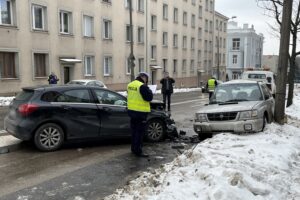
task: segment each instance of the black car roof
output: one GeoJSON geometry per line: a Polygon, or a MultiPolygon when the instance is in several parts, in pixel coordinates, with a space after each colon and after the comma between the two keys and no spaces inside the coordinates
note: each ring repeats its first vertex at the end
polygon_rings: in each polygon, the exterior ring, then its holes
{"type": "MultiPolygon", "coordinates": [[[[74,89],[79,89],[83,88],[90,89],[95,88],[93,89],[98,89],[111,91],[113,91],[105,88],[100,88],[96,86],[77,85],[39,85],[41,86],[24,87],[21,89],[26,90],[45,90],[49,91],[53,90],[57,90],[74,89]]],[[[115,92],[114,90],[113,92],[115,92]]]]}

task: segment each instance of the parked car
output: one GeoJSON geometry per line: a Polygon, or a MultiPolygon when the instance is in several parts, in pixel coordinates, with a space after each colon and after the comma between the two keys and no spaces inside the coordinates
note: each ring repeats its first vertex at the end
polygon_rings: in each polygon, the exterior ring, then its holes
{"type": "Polygon", "coordinates": [[[194,123],[194,131],[198,134],[201,139],[208,137],[214,132],[236,132],[240,133],[247,132],[257,132],[262,131],[265,127],[266,123],[270,123],[273,119],[275,101],[265,83],[247,80],[233,80],[221,84],[216,87],[215,91],[208,104],[196,112],[194,123]]]}
{"type": "Polygon", "coordinates": [[[273,72],[269,71],[245,71],[242,76],[242,79],[248,80],[261,81],[265,82],[269,89],[270,89],[273,96],[274,97],[275,97],[276,91],[275,76],[273,72]]]}
{"type": "Polygon", "coordinates": [[[73,80],[67,83],[67,85],[79,85],[94,86],[103,88],[107,88],[105,84],[103,82],[96,80],[91,80],[86,79],[82,80],[73,80]]]}
{"type": "MultiPolygon", "coordinates": [[[[127,112],[127,98],[115,92],[103,88],[88,86],[44,86],[42,87],[31,87],[23,88],[22,92],[18,94],[9,106],[9,111],[4,121],[4,127],[6,131],[17,138],[24,140],[32,140],[37,148],[43,151],[53,151],[59,149],[65,141],[74,139],[103,138],[112,138],[131,137],[130,122],[127,112]]],[[[154,142],[162,140],[170,133],[176,131],[176,127],[174,126],[174,122],[166,112],[162,110],[164,103],[156,101],[151,104],[152,109],[147,119],[146,135],[145,136],[148,141],[154,142]]]]}

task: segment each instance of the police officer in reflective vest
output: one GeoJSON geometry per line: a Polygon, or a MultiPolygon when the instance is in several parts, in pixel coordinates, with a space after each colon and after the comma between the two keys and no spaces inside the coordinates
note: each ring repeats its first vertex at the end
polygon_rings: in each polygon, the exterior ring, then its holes
{"type": "Polygon", "coordinates": [[[127,89],[128,94],[127,99],[128,114],[131,119],[130,123],[132,132],[131,147],[131,152],[137,156],[142,157],[148,157],[148,155],[143,152],[142,149],[143,137],[145,133],[146,125],[147,114],[151,111],[150,104],[150,100],[151,102],[153,98],[153,94],[147,85],[149,76],[146,72],[141,72],[134,81],[128,84],[127,89]]]}
{"type": "Polygon", "coordinates": [[[209,99],[210,99],[214,91],[216,86],[217,86],[217,82],[213,76],[212,78],[208,80],[207,85],[207,89],[209,93],[209,99]]]}

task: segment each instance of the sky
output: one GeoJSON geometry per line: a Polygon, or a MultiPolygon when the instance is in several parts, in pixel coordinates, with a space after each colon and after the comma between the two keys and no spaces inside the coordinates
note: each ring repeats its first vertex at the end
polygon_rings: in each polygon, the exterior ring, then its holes
{"type": "Polygon", "coordinates": [[[274,20],[269,17],[264,15],[264,10],[257,6],[256,0],[215,0],[215,10],[228,17],[236,16],[238,18],[232,19],[237,22],[238,22],[238,26],[241,27],[246,23],[248,23],[250,28],[253,23],[256,33],[263,33],[264,37],[263,55],[279,55],[279,39],[274,36],[271,32],[272,32],[268,24],[274,24],[274,20]]]}

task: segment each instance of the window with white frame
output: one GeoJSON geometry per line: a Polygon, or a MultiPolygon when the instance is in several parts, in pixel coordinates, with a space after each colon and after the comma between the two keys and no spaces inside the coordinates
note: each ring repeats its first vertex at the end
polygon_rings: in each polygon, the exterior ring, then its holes
{"type": "Polygon", "coordinates": [[[201,50],[198,50],[198,61],[201,61],[202,59],[201,55],[202,56],[201,50]]]}
{"type": "Polygon", "coordinates": [[[167,4],[163,4],[163,19],[166,20],[168,19],[168,5],[167,4]]]}
{"type": "Polygon", "coordinates": [[[222,38],[220,36],[219,40],[219,44],[218,47],[221,48],[222,46],[222,38]]]}
{"type": "Polygon", "coordinates": [[[17,78],[18,74],[17,76],[18,57],[18,53],[14,52],[1,52],[0,50],[0,78],[2,79],[17,78]]]}
{"type": "Polygon", "coordinates": [[[208,21],[209,20],[205,19],[205,32],[208,32],[208,21]]]}
{"type": "Polygon", "coordinates": [[[87,37],[93,37],[94,35],[94,18],[91,16],[84,15],[83,18],[83,24],[84,28],[83,26],[84,36],[87,37]]]}
{"type": "Polygon", "coordinates": [[[107,19],[103,19],[103,38],[106,39],[112,39],[112,21],[107,19]]]}
{"type": "Polygon", "coordinates": [[[157,30],[157,19],[156,15],[152,15],[151,18],[151,30],[157,30]]]}
{"type": "Polygon", "coordinates": [[[195,70],[195,67],[194,60],[192,58],[190,65],[190,71],[192,74],[195,70]]]}
{"type": "Polygon", "coordinates": [[[157,57],[156,52],[156,45],[151,45],[151,58],[152,60],[156,60],[156,55],[157,57]]]}
{"type": "Polygon", "coordinates": [[[85,72],[85,76],[92,76],[94,71],[94,56],[85,56],[84,60],[85,72]]]}
{"type": "Polygon", "coordinates": [[[226,48],[226,39],[224,37],[223,42],[223,48],[226,48]]]}
{"type": "Polygon", "coordinates": [[[213,48],[213,44],[212,41],[209,41],[209,52],[212,52],[213,48]]]}
{"type": "Polygon", "coordinates": [[[222,21],[220,21],[219,26],[219,30],[222,31],[223,29],[223,25],[222,21]]]}
{"type": "Polygon", "coordinates": [[[60,33],[65,34],[71,34],[72,32],[71,28],[72,22],[72,13],[70,12],[61,10],[59,14],[60,28],[60,33]]]}
{"type": "Polygon", "coordinates": [[[219,30],[219,26],[218,28],[219,23],[218,19],[216,19],[215,28],[217,30],[219,30]]]}
{"type": "Polygon", "coordinates": [[[213,28],[213,22],[211,20],[209,23],[209,31],[212,32],[213,28]]]}
{"type": "Polygon", "coordinates": [[[183,36],[182,48],[185,49],[187,48],[187,36],[183,36]]]}
{"type": "Polygon", "coordinates": [[[0,0],[0,25],[13,25],[14,23],[14,19],[15,5],[15,1],[13,0],[0,0]]]}
{"type": "Polygon", "coordinates": [[[33,29],[38,30],[46,30],[46,8],[45,6],[37,5],[33,4],[32,7],[32,21],[33,29]]]}
{"type": "Polygon", "coordinates": [[[146,0],[138,0],[138,11],[143,12],[144,12],[144,1],[146,0]]]}
{"type": "Polygon", "coordinates": [[[113,2],[110,0],[102,0],[102,2],[110,4],[113,2]]]}
{"type": "Polygon", "coordinates": [[[177,73],[177,59],[174,59],[173,62],[173,73],[177,73]]]}
{"type": "Polygon", "coordinates": [[[202,14],[203,16],[202,11],[202,6],[199,6],[198,9],[198,17],[201,18],[202,18],[202,14]]]}
{"type": "Polygon", "coordinates": [[[166,59],[162,59],[163,65],[163,72],[169,71],[168,70],[168,65],[167,67],[168,63],[168,60],[166,59]]]}
{"type": "MultiPolygon", "coordinates": [[[[132,35],[131,34],[131,26],[130,25],[126,25],[126,40],[127,42],[131,42],[133,35],[132,35]]],[[[132,33],[133,34],[133,31],[132,33]]]]}
{"type": "Polygon", "coordinates": [[[163,32],[163,46],[168,46],[168,33],[167,32],[163,32]]]}
{"type": "Polygon", "coordinates": [[[205,5],[205,10],[208,11],[209,6],[209,2],[210,1],[206,0],[205,5]]]}
{"type": "Polygon", "coordinates": [[[138,43],[144,43],[144,27],[138,27],[138,43]]]}
{"type": "Polygon", "coordinates": [[[126,60],[126,74],[129,75],[131,74],[131,70],[130,61],[127,57],[126,60]]]}
{"type": "Polygon", "coordinates": [[[193,13],[191,16],[191,27],[193,27],[194,28],[196,23],[195,16],[193,13]]]}
{"type": "Polygon", "coordinates": [[[191,38],[191,50],[194,50],[195,48],[195,38],[191,38]]]}
{"type": "Polygon", "coordinates": [[[202,38],[202,28],[200,26],[198,29],[198,40],[201,40],[202,38]]]}
{"type": "Polygon", "coordinates": [[[139,58],[138,61],[138,66],[139,72],[144,72],[145,70],[144,58],[139,58]]]}
{"type": "Polygon", "coordinates": [[[237,64],[237,55],[233,55],[232,58],[232,64],[237,64]]]}
{"type": "Polygon", "coordinates": [[[47,77],[48,71],[48,54],[42,53],[35,53],[33,54],[34,58],[34,75],[36,78],[41,77],[47,77]]]}
{"type": "Polygon", "coordinates": [[[178,46],[178,34],[173,34],[173,47],[177,48],[178,46]]]}
{"type": "Polygon", "coordinates": [[[178,8],[174,8],[173,15],[173,19],[174,23],[178,23],[178,8]]]}
{"type": "Polygon", "coordinates": [[[183,59],[182,62],[182,72],[186,72],[187,64],[187,63],[186,59],[183,59]]]}
{"type": "Polygon", "coordinates": [[[187,12],[184,11],[183,14],[183,25],[187,25],[187,12]]]}
{"type": "Polygon", "coordinates": [[[103,65],[103,74],[104,76],[108,76],[112,75],[112,57],[110,56],[104,56],[103,65]]]}
{"type": "Polygon", "coordinates": [[[240,48],[240,38],[233,38],[232,41],[232,49],[235,50],[239,50],[240,48]]]}

